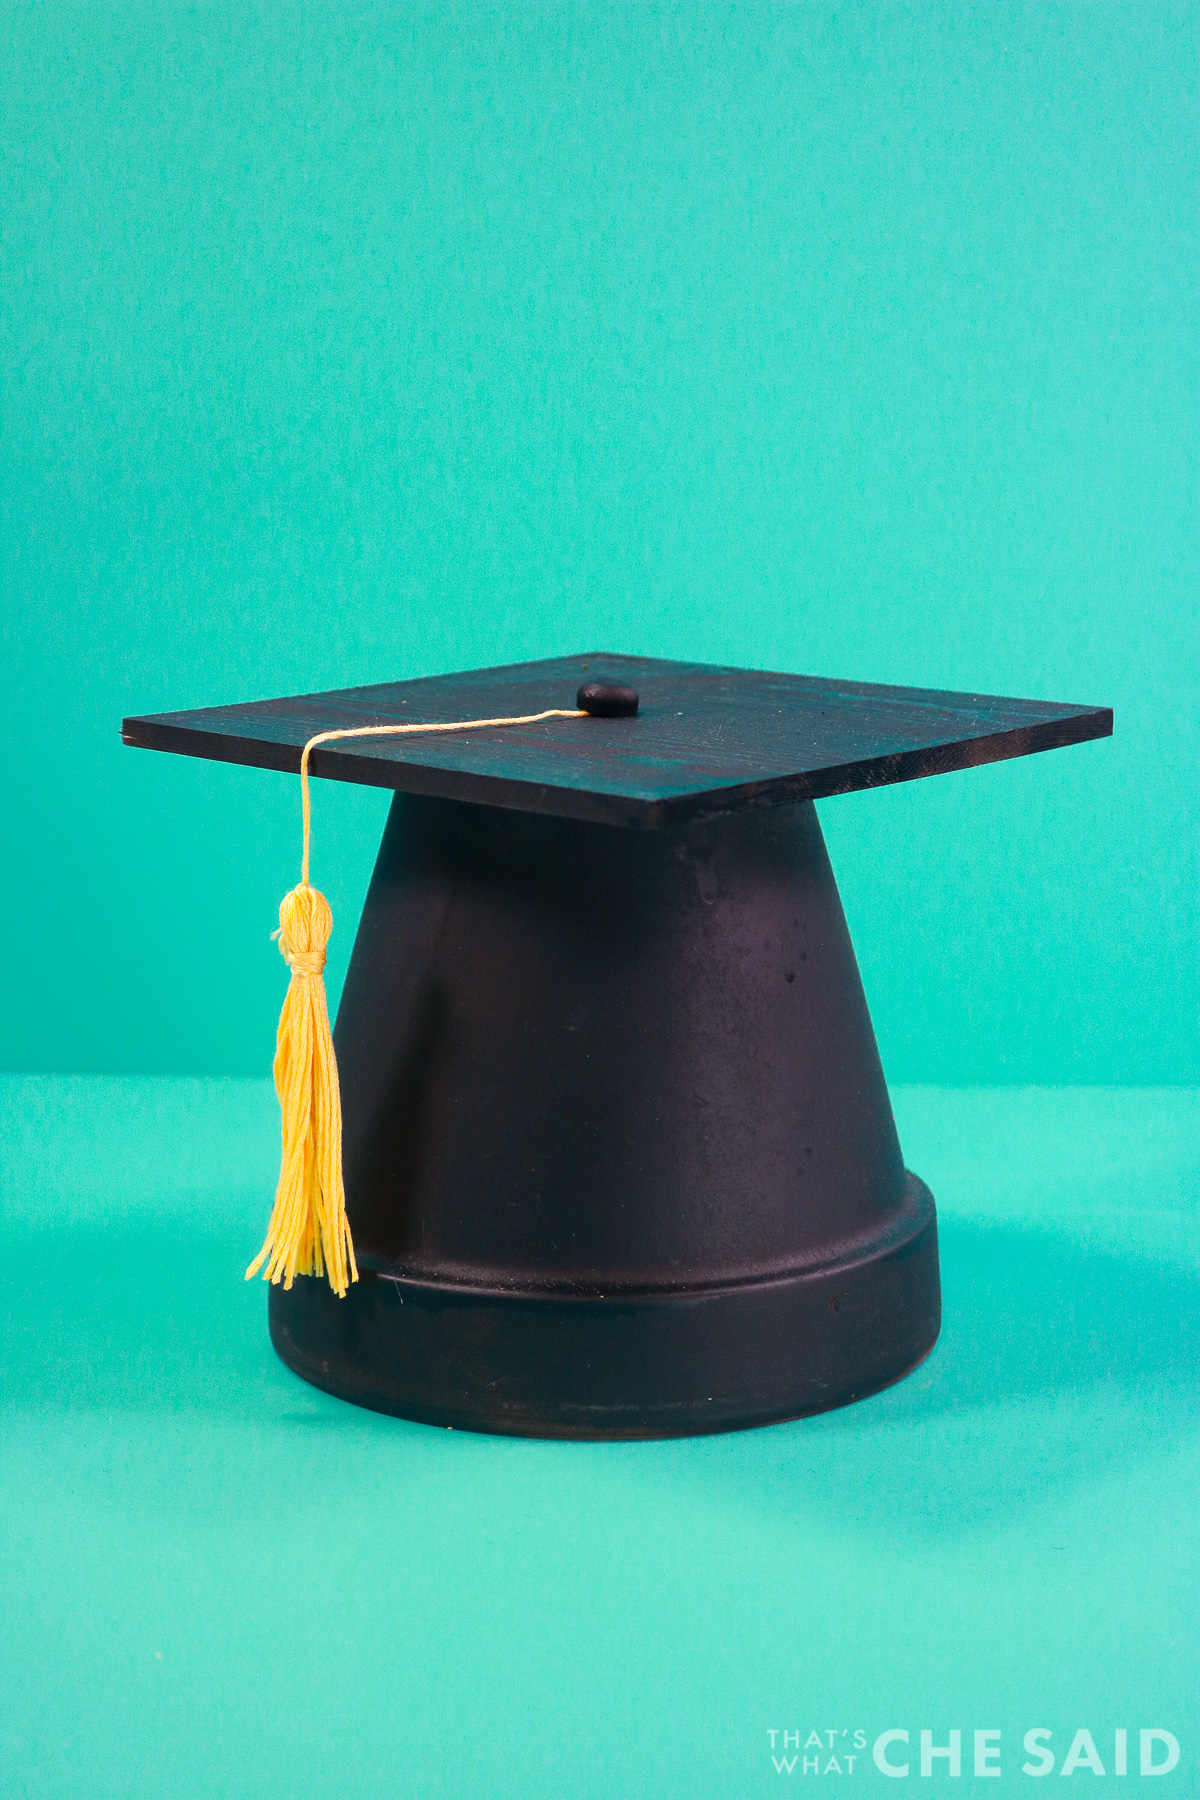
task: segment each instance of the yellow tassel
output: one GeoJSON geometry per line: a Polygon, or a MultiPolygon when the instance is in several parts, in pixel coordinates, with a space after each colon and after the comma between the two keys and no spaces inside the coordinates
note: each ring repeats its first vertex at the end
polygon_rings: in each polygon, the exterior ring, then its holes
{"type": "Polygon", "coordinates": [[[333,919],[323,894],[304,882],[286,895],[280,907],[280,949],[292,972],[278,1027],[273,1075],[282,1113],[282,1164],[275,1200],[264,1248],[246,1272],[249,1280],[262,1268],[264,1278],[290,1289],[296,1274],[326,1275],[339,1298],[358,1277],[345,1207],[342,1168],[342,1125],[339,1086],[322,973],[333,919]]]}
{"type": "Polygon", "coordinates": [[[282,1163],[274,1205],[263,1249],[245,1273],[248,1280],[261,1270],[264,1278],[290,1289],[297,1274],[325,1275],[339,1298],[359,1279],[345,1205],[342,1164],[342,1117],[337,1068],[322,977],[333,917],[325,896],[309,885],[311,821],[309,762],[312,751],[321,744],[348,738],[451,732],[536,723],[546,719],[586,717],[580,709],[549,709],[530,715],[441,723],[420,722],[333,730],[315,735],[304,745],[300,764],[303,840],[301,883],[285,896],[280,908],[279,947],[292,972],[278,1027],[274,1075],[282,1116],[282,1163]]]}

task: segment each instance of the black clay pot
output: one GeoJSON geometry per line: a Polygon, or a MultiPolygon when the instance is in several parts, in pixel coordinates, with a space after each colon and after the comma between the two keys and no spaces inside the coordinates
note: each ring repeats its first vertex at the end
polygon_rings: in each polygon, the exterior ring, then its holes
{"type": "Polygon", "coordinates": [[[766,1423],[838,1406],[898,1380],[933,1347],[941,1321],[935,1213],[929,1190],[905,1170],[857,966],[813,804],[776,805],[645,831],[397,793],[361,922],[335,1030],[344,1101],[347,1203],[362,1278],[343,1301],[312,1278],[270,1293],[271,1336],[283,1360],[312,1383],[367,1407],[456,1428],[557,1437],[616,1438],[696,1433],[766,1423]]]}

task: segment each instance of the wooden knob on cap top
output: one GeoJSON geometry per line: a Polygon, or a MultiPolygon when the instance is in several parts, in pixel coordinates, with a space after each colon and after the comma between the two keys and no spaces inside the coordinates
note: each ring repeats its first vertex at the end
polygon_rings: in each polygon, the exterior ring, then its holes
{"type": "Polygon", "coordinates": [[[576,699],[576,707],[592,716],[607,718],[632,717],[638,713],[639,696],[636,691],[626,686],[589,682],[579,687],[576,699]]]}

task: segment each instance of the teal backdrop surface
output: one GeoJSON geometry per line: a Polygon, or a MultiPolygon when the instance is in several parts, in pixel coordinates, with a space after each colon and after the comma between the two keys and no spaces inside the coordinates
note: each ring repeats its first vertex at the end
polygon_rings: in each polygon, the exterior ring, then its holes
{"type": "Polygon", "coordinates": [[[651,1443],[552,1443],[447,1431],[371,1414],[307,1387],[272,1354],[261,1285],[239,1279],[278,1162],[277,1110],[269,1081],[128,1077],[0,1077],[0,1295],[4,1453],[0,1460],[0,1792],[12,1800],[789,1800],[804,1794],[982,1793],[983,1800],[1096,1792],[1192,1800],[1200,1793],[1198,1451],[1200,1095],[1173,1089],[894,1089],[901,1142],[937,1194],[946,1312],[940,1344],[912,1377],[856,1405],[769,1429],[651,1443]],[[1159,1780],[1140,1777],[1140,1730],[1167,1730],[1180,1747],[1177,1767],[1159,1780]],[[962,1775],[920,1776],[920,1731],[944,1748],[961,1732],[962,1775]],[[911,1770],[907,1788],[877,1770],[872,1748],[888,1729],[910,1733],[884,1753],[911,1770]],[[1088,1730],[1106,1779],[1085,1763],[1062,1785],[1078,1730],[1088,1730]],[[1056,1765],[1043,1785],[1024,1734],[1041,1728],[1056,1765]],[[991,1772],[975,1777],[974,1731],[998,1732],[991,1772]],[[824,1745],[816,1788],[801,1767],[815,1729],[824,1745]],[[1115,1732],[1126,1732],[1128,1781],[1116,1781],[1115,1732]]]}
{"type": "MultiPolygon", "coordinates": [[[[890,1078],[926,1082],[1182,1082],[1196,1079],[1195,637],[1196,535],[1196,26],[1191,6],[1127,7],[9,7],[2,9],[4,837],[0,898],[11,948],[0,1056],[13,1069],[253,1073],[267,1068],[284,974],[267,937],[299,859],[295,780],[120,749],[120,716],[598,648],[1114,705],[1116,738],[1042,758],[826,803],[821,808],[890,1078]]],[[[315,876],[335,906],[336,995],[387,799],[330,785],[317,792],[315,876]]]]}
{"type": "MultiPolygon", "coordinates": [[[[1142,1729],[1172,1734],[1180,1761],[1149,1793],[1200,1796],[1197,1324],[1197,855],[1197,16],[1193,5],[592,7],[0,4],[0,551],[4,776],[0,1207],[0,1793],[15,1800],[739,1800],[804,1791],[811,1733],[826,1739],[821,1781],[892,1794],[871,1750],[883,1731],[907,1730],[914,1789],[1036,1795],[1024,1733],[1048,1731],[1057,1792],[1079,1734],[1138,1793],[1142,1729]],[[599,648],[1113,706],[1113,740],[820,804],[909,1160],[938,1197],[944,1335],[913,1377],[851,1408],[761,1431],[642,1445],[538,1443],[444,1431],[366,1413],[305,1386],[271,1352],[263,1289],[240,1278],[261,1240],[278,1162],[278,1110],[267,1078],[285,972],[268,937],[300,859],[295,778],[121,749],[120,717],[599,648]],[[920,1774],[920,1732],[962,1733],[962,1777],[920,1774]],[[975,1731],[999,1732],[1000,1776],[974,1772],[975,1731]]],[[[333,900],[335,998],[388,805],[381,792],[316,784],[314,877],[333,900]]]]}

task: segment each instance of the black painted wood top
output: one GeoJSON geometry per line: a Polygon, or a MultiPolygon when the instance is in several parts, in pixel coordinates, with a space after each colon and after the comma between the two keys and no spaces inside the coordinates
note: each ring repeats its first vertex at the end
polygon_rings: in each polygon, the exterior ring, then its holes
{"type": "Polygon", "coordinates": [[[1111,709],[1021,699],[880,685],[596,653],[538,662],[224,707],[127,718],[121,729],[126,744],[285,771],[298,771],[302,745],[319,732],[358,725],[510,715],[573,705],[581,681],[628,684],[641,696],[637,717],[568,719],[463,734],[367,739],[320,747],[309,761],[313,775],[602,823],[652,827],[687,818],[794,800],[811,799],[937,774],[1112,734],[1111,709]]]}

